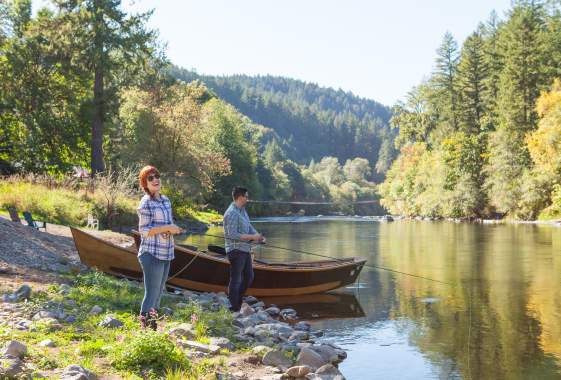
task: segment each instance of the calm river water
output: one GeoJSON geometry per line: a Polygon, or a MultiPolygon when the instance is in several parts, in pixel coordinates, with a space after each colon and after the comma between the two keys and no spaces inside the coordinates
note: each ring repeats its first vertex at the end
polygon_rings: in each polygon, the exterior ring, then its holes
{"type": "MultiPolygon", "coordinates": [[[[255,227],[268,238],[268,244],[315,252],[336,257],[364,256],[370,264],[419,275],[452,284],[447,285],[385,271],[364,269],[357,284],[332,294],[272,300],[268,302],[293,306],[302,317],[312,322],[315,328],[325,330],[325,340],[333,340],[348,351],[348,357],[339,367],[348,379],[561,379],[561,228],[547,225],[489,225],[402,221],[387,223],[361,219],[318,220],[310,221],[278,218],[256,221],[255,227]]],[[[268,260],[315,259],[265,247],[256,255],[268,260]]],[[[220,243],[220,239],[196,238],[187,239],[193,244],[220,243]]],[[[210,229],[209,234],[221,234],[221,228],[210,229]]]]}

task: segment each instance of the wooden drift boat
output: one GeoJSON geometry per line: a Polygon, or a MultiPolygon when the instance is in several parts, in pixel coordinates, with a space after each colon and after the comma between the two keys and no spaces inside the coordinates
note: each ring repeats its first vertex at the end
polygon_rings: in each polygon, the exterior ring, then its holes
{"type": "MultiPolygon", "coordinates": [[[[258,261],[254,261],[254,281],[246,294],[257,296],[286,296],[319,293],[349,285],[355,282],[366,261],[360,257],[346,258],[348,259],[285,263],[267,263],[258,261]]],[[[175,245],[175,258],[171,264],[168,285],[204,292],[227,292],[230,264],[225,256],[211,252],[194,250],[175,245]]],[[[103,240],[77,229],[70,227],[82,263],[104,272],[142,281],[142,271],[137,258],[137,251],[135,247],[122,247],[103,240]]],[[[138,242],[138,234],[135,240],[138,242]]]]}

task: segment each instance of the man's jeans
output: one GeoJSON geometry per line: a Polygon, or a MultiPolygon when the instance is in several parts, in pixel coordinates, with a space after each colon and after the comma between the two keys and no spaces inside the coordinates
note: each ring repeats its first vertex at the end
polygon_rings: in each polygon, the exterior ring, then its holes
{"type": "Polygon", "coordinates": [[[160,305],[161,296],[165,286],[168,277],[170,266],[170,260],[161,260],[148,253],[144,253],[138,258],[141,265],[143,272],[144,289],[145,291],[142,303],[141,310],[142,313],[147,313],[152,308],[158,309],[160,305]]]}
{"type": "Polygon", "coordinates": [[[228,297],[233,311],[239,311],[242,303],[242,298],[247,289],[251,284],[253,282],[254,276],[252,264],[252,257],[250,253],[238,250],[233,250],[227,254],[230,264],[230,280],[228,288],[228,297]]]}

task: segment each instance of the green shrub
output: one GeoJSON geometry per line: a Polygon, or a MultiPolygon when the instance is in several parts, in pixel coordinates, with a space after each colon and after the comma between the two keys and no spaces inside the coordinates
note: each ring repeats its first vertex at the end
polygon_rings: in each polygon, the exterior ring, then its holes
{"type": "Polygon", "coordinates": [[[164,371],[165,369],[182,367],[187,368],[191,365],[184,353],[177,348],[171,340],[165,335],[154,331],[147,330],[142,332],[120,345],[114,346],[114,358],[113,363],[117,369],[139,372],[143,370],[164,371]]]}

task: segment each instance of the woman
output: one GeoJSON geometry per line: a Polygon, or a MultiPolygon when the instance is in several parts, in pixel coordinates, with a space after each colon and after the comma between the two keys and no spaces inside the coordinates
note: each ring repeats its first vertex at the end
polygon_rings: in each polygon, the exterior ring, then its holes
{"type": "Polygon", "coordinates": [[[141,200],[137,210],[139,217],[139,231],[141,235],[141,242],[138,254],[138,258],[143,271],[144,291],[144,296],[139,317],[142,329],[149,325],[153,330],[157,329],[158,310],[169,272],[170,264],[174,257],[174,242],[173,235],[181,233],[181,229],[173,223],[171,204],[167,197],[160,194],[161,186],[159,170],[152,166],[145,166],[139,173],[140,185],[146,193],[141,200]]]}

